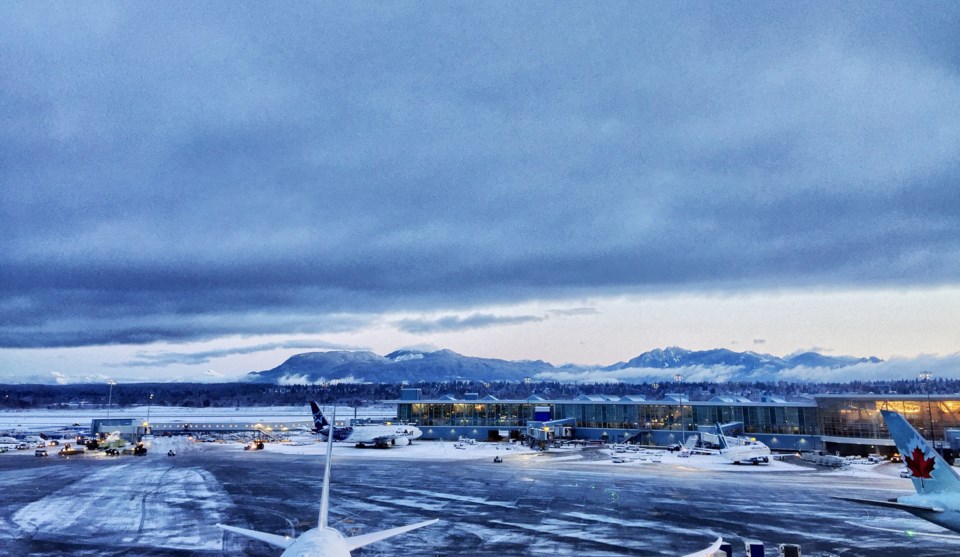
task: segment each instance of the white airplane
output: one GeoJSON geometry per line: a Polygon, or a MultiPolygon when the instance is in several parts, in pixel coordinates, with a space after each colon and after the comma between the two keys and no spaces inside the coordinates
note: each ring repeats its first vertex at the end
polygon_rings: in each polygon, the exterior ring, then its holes
{"type": "Polygon", "coordinates": [[[327,437],[327,450],[318,526],[305,532],[296,538],[255,531],[221,524],[216,525],[223,530],[261,541],[285,549],[280,557],[350,557],[352,550],[401,534],[436,523],[438,518],[382,531],[345,538],[339,531],[328,526],[328,511],[333,441],[332,435],[327,437]]]}
{"type": "Polygon", "coordinates": [[[735,464],[742,462],[749,462],[754,464],[767,463],[771,454],[770,448],[762,442],[751,440],[733,439],[733,442],[724,435],[721,424],[717,423],[716,426],[720,454],[735,464]]]}
{"type": "Polygon", "coordinates": [[[877,500],[842,497],[834,498],[881,507],[899,509],[955,532],[960,532],[960,476],[910,424],[902,415],[894,411],[880,410],[893,439],[909,470],[916,493],[889,500],[877,500]]]}
{"type": "MultiPolygon", "coordinates": [[[[333,426],[333,436],[335,441],[342,441],[352,443],[359,447],[370,445],[381,448],[386,448],[393,445],[407,445],[422,435],[421,430],[415,426],[407,424],[362,424],[349,426],[333,426]]],[[[327,436],[330,428],[330,422],[325,418],[316,402],[310,402],[315,426],[314,432],[327,436]]]]}

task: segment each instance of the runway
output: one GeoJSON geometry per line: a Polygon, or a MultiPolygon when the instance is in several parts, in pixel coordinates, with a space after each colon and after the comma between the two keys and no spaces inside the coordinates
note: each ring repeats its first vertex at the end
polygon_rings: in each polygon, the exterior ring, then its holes
{"type": "MultiPolygon", "coordinates": [[[[759,539],[774,551],[777,543],[800,543],[804,556],[861,556],[886,555],[945,556],[960,553],[960,543],[950,539],[911,537],[896,531],[946,532],[906,514],[833,500],[830,495],[886,498],[903,493],[904,482],[822,473],[800,469],[795,473],[737,473],[672,465],[625,469],[598,466],[604,457],[590,449],[574,460],[564,456],[512,457],[500,465],[486,459],[424,460],[391,457],[403,450],[342,452],[334,457],[331,522],[347,536],[437,517],[441,523],[355,552],[363,556],[425,555],[482,557],[572,555],[604,557],[619,555],[680,555],[706,546],[721,535],[742,555],[743,539],[759,539]]],[[[144,457],[35,458],[23,455],[0,455],[0,544],[10,555],[191,556],[227,555],[276,556],[282,551],[216,529],[217,522],[293,536],[317,524],[323,457],[267,451],[243,452],[228,447],[196,444],[171,459],[158,452],[144,457]]]]}

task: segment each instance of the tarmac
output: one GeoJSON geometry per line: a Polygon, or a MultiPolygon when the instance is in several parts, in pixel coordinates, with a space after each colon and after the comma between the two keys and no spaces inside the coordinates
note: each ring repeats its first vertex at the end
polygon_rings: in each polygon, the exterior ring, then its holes
{"type": "MultiPolygon", "coordinates": [[[[695,458],[640,465],[611,465],[607,452],[592,448],[543,454],[503,451],[504,463],[493,463],[489,446],[453,452],[447,444],[443,451],[428,449],[420,459],[412,446],[385,450],[337,447],[333,465],[331,524],[349,536],[439,517],[440,523],[354,552],[354,556],[560,556],[681,555],[708,546],[718,535],[733,543],[736,555],[743,555],[743,540],[762,540],[771,555],[779,542],[800,544],[804,556],[865,556],[883,555],[943,556],[960,554],[960,537],[899,511],[866,507],[830,498],[832,494],[883,499],[908,493],[910,483],[895,476],[895,468],[868,472],[826,471],[780,464],[782,469],[716,464],[704,466],[695,458]],[[909,535],[915,531],[948,536],[909,535]]],[[[145,457],[122,456],[34,457],[30,454],[0,454],[0,546],[4,554],[38,556],[199,556],[222,555],[277,556],[283,551],[215,528],[217,522],[284,535],[295,535],[316,525],[324,462],[315,449],[244,451],[237,445],[179,443],[176,457],[166,457],[166,447],[158,447],[145,457]]]]}

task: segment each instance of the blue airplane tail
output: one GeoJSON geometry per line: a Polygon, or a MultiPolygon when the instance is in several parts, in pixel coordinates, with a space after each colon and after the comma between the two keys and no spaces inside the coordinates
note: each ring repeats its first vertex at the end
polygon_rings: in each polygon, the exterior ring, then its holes
{"type": "Polygon", "coordinates": [[[329,424],[327,420],[323,415],[318,405],[315,401],[311,401],[310,404],[312,412],[315,428],[316,431],[326,428],[329,424]]]}
{"type": "Polygon", "coordinates": [[[881,410],[882,415],[911,476],[910,476],[916,490],[919,494],[960,493],[960,476],[936,451],[933,446],[916,431],[903,416],[896,412],[887,410],[881,410]]]}

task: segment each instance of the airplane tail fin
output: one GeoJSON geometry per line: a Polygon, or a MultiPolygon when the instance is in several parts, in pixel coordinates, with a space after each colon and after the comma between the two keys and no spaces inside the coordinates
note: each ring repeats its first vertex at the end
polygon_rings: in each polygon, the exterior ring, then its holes
{"type": "Polygon", "coordinates": [[[716,424],[715,422],[716,427],[718,440],[718,444],[721,450],[727,449],[727,443],[721,425],[718,421],[716,424]]]}
{"type": "Polygon", "coordinates": [[[437,523],[439,519],[432,519],[426,521],[372,533],[368,534],[364,534],[347,538],[345,540],[349,550],[352,551],[357,548],[417,529],[437,523]]]}
{"type": "Polygon", "coordinates": [[[324,416],[320,408],[315,401],[311,401],[310,404],[314,422],[315,428],[318,431],[328,426],[329,423],[324,416]]]}
{"type": "Polygon", "coordinates": [[[901,455],[911,473],[911,479],[917,492],[921,494],[948,493],[960,493],[960,476],[910,424],[903,416],[896,412],[887,410],[881,410],[882,415],[901,455]]]}

